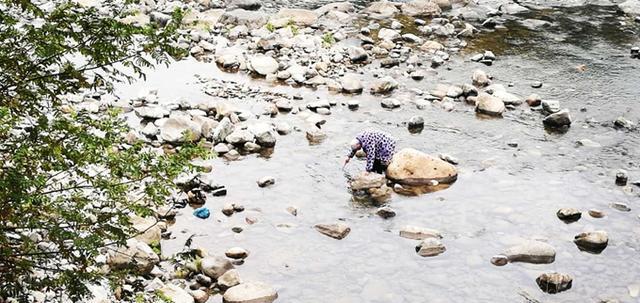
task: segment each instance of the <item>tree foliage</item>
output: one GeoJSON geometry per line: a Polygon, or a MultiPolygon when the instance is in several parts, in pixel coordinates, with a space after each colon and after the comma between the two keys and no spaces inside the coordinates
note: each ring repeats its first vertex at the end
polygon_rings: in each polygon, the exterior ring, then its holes
{"type": "Polygon", "coordinates": [[[100,279],[104,274],[97,268],[96,257],[101,247],[123,243],[134,234],[129,222],[129,214],[151,214],[150,208],[164,202],[172,187],[172,180],[186,169],[194,169],[187,164],[192,157],[203,155],[203,149],[197,146],[182,146],[175,155],[166,155],[139,142],[126,142],[125,135],[129,130],[117,108],[101,104],[106,110],[97,113],[75,108],[73,101],[80,96],[102,103],[116,81],[131,81],[144,76],[144,71],[156,64],[168,64],[172,57],[181,56],[184,52],[173,45],[182,14],[176,10],[171,21],[163,26],[152,23],[144,25],[128,23],[125,18],[135,13],[135,4],[128,1],[104,1],[98,6],[84,6],[69,0],[38,1],[28,0],[0,0],[0,222],[0,299],[10,297],[24,298],[32,290],[53,292],[76,301],[81,300],[86,293],[86,283],[100,279]]]}

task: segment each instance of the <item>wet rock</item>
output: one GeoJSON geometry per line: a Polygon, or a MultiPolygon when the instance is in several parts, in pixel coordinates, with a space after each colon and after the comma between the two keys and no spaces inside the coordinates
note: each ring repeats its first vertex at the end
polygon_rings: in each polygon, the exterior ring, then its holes
{"type": "Polygon", "coordinates": [[[566,274],[554,273],[544,273],[537,278],[536,281],[541,290],[547,293],[553,294],[561,292],[570,289],[572,286],[572,277],[566,274]]]}
{"type": "Polygon", "coordinates": [[[241,280],[237,270],[233,269],[226,271],[222,276],[218,277],[217,283],[218,287],[219,287],[223,290],[225,290],[240,284],[241,280]]]}
{"type": "Polygon", "coordinates": [[[279,111],[286,112],[290,112],[293,108],[293,106],[289,100],[285,99],[279,99],[275,104],[279,111]]]}
{"type": "Polygon", "coordinates": [[[325,133],[320,130],[311,130],[306,132],[306,137],[310,144],[318,144],[322,142],[327,136],[325,133]]]}
{"type": "Polygon", "coordinates": [[[277,292],[270,286],[266,284],[258,282],[245,282],[230,288],[223,294],[223,303],[270,303],[274,301],[278,298],[277,292]]]}
{"type": "Polygon", "coordinates": [[[372,188],[367,191],[370,199],[377,205],[383,204],[388,201],[391,197],[391,192],[393,191],[386,185],[384,185],[378,188],[372,188]]]}
{"type": "Polygon", "coordinates": [[[391,208],[387,206],[383,207],[381,207],[377,209],[376,214],[381,217],[385,219],[391,218],[396,216],[396,212],[391,208]]]}
{"type": "Polygon", "coordinates": [[[483,58],[483,54],[476,54],[470,57],[470,59],[471,61],[478,62],[482,60],[483,58]]]}
{"type": "Polygon", "coordinates": [[[353,94],[358,94],[362,92],[363,90],[363,86],[358,77],[354,74],[348,73],[343,77],[341,81],[341,85],[343,92],[353,94]]]}
{"type": "Polygon", "coordinates": [[[284,122],[279,122],[276,126],[276,130],[278,134],[282,135],[286,135],[290,133],[292,129],[292,128],[288,123],[284,122]]]}
{"type": "Polygon", "coordinates": [[[165,109],[164,107],[158,106],[143,106],[145,107],[140,107],[135,109],[136,114],[140,117],[142,118],[149,119],[159,119],[170,115],[170,114],[169,110],[165,109]]]}
{"type": "Polygon", "coordinates": [[[569,223],[577,221],[581,218],[581,212],[578,210],[574,208],[561,208],[556,213],[558,218],[563,221],[567,223],[569,223]]]}
{"type": "Polygon", "coordinates": [[[321,233],[332,238],[340,240],[344,238],[348,235],[351,230],[346,224],[339,222],[341,223],[327,224],[318,224],[313,227],[321,233]]]}
{"type": "Polygon", "coordinates": [[[236,129],[230,134],[225,138],[225,141],[231,144],[238,146],[243,145],[248,142],[253,142],[254,140],[254,136],[249,130],[241,129],[236,129]]]}
{"type": "Polygon", "coordinates": [[[442,160],[454,165],[458,165],[459,164],[459,160],[456,158],[450,155],[446,154],[439,154],[438,157],[442,160]]]}
{"type": "Polygon", "coordinates": [[[237,26],[240,25],[244,25],[251,29],[257,29],[263,26],[268,22],[268,18],[266,14],[262,12],[254,11],[250,11],[242,9],[237,9],[233,10],[224,12],[220,17],[218,21],[220,24],[237,26]]]}
{"type": "Polygon", "coordinates": [[[503,266],[507,264],[508,264],[509,260],[507,256],[503,255],[496,255],[491,258],[491,263],[494,265],[499,266],[503,266]]]}
{"type": "Polygon", "coordinates": [[[264,76],[271,74],[273,74],[278,70],[279,66],[277,61],[271,57],[262,55],[253,56],[249,61],[251,69],[258,74],[264,76]]]}
{"type": "Polygon", "coordinates": [[[522,98],[516,95],[507,92],[502,90],[500,90],[493,92],[493,96],[498,98],[502,100],[505,105],[512,105],[517,106],[521,104],[522,104],[522,98]]]}
{"type": "Polygon", "coordinates": [[[378,204],[382,204],[390,198],[391,190],[386,185],[386,181],[383,175],[367,172],[362,172],[351,181],[351,189],[355,200],[363,202],[372,201],[378,204]]]}
{"type": "Polygon", "coordinates": [[[255,124],[248,128],[255,138],[257,144],[263,147],[271,147],[275,146],[276,142],[276,135],[273,129],[270,125],[263,123],[255,124]]]}
{"type": "Polygon", "coordinates": [[[359,108],[359,101],[357,100],[349,100],[347,104],[347,107],[351,110],[355,110],[359,108]]]}
{"type": "Polygon", "coordinates": [[[478,69],[473,72],[472,77],[472,83],[477,86],[482,87],[489,85],[491,81],[488,76],[484,71],[478,69]]]}
{"type": "Polygon", "coordinates": [[[390,68],[396,66],[397,66],[401,63],[400,62],[398,59],[394,58],[385,58],[381,60],[380,61],[380,66],[383,68],[390,68]]]}
{"type": "Polygon", "coordinates": [[[538,81],[534,81],[531,85],[532,88],[541,88],[543,84],[542,82],[538,81]]]}
{"type": "Polygon", "coordinates": [[[402,149],[394,155],[390,164],[387,169],[387,177],[401,184],[408,185],[430,185],[432,181],[436,181],[440,183],[453,183],[457,178],[457,171],[454,166],[444,161],[421,152],[414,149],[402,149]]]}
{"type": "Polygon", "coordinates": [[[405,226],[399,231],[399,235],[404,238],[412,239],[417,240],[423,240],[429,238],[436,238],[441,239],[442,237],[441,233],[437,230],[425,228],[414,226],[405,226]]]}
{"type": "Polygon", "coordinates": [[[543,100],[545,101],[541,101],[542,108],[544,112],[548,114],[553,113],[559,112],[560,110],[560,105],[559,101],[551,100],[543,100]]]}
{"type": "Polygon", "coordinates": [[[240,247],[232,247],[225,252],[225,254],[228,258],[237,259],[244,259],[248,257],[248,251],[240,247]]]}
{"type": "Polygon", "coordinates": [[[384,175],[373,173],[368,172],[364,172],[357,175],[350,184],[352,190],[361,190],[373,188],[378,188],[384,185],[386,182],[384,175]]]}
{"type": "Polygon", "coordinates": [[[624,186],[627,184],[628,180],[628,175],[626,171],[624,170],[619,170],[616,174],[615,180],[615,184],[619,186],[624,186]]]}
{"type": "Polygon", "coordinates": [[[366,51],[363,49],[359,47],[350,47],[348,50],[348,54],[350,59],[352,63],[360,63],[365,61],[368,59],[368,55],[366,51]]]}
{"type": "Polygon", "coordinates": [[[237,233],[241,233],[243,230],[244,229],[240,226],[235,226],[231,228],[232,232],[237,233]]]}
{"type": "Polygon", "coordinates": [[[572,119],[567,108],[560,111],[552,114],[551,114],[544,118],[543,122],[545,126],[554,127],[567,127],[571,125],[572,121],[572,119]]]}
{"type": "Polygon", "coordinates": [[[383,40],[392,41],[396,41],[401,39],[402,38],[399,32],[395,30],[391,29],[383,28],[379,30],[378,35],[378,39],[383,40]]]}
{"type": "Polygon", "coordinates": [[[574,242],[578,247],[581,251],[585,251],[598,254],[605,249],[608,244],[608,234],[604,231],[593,231],[591,232],[584,232],[579,234],[574,237],[574,242]]]}
{"type": "Polygon", "coordinates": [[[631,209],[627,204],[620,202],[615,202],[610,204],[610,207],[613,209],[624,212],[628,212],[632,210],[631,209]]]}
{"type": "Polygon", "coordinates": [[[436,51],[440,51],[444,50],[445,47],[440,43],[436,41],[431,40],[424,42],[425,43],[420,46],[420,49],[426,52],[435,53],[436,51]]]}
{"type": "Polygon", "coordinates": [[[194,299],[188,292],[181,288],[172,284],[168,284],[161,288],[156,291],[160,293],[165,297],[175,303],[194,303],[194,299]]]}
{"type": "Polygon", "coordinates": [[[623,117],[618,117],[614,122],[614,126],[617,128],[627,129],[629,130],[634,128],[635,127],[635,123],[623,117]]]}
{"type": "Polygon", "coordinates": [[[261,187],[266,187],[275,184],[275,178],[270,176],[266,176],[261,178],[257,181],[258,186],[261,187]]]}
{"type": "Polygon", "coordinates": [[[232,204],[233,208],[234,211],[237,212],[242,212],[246,209],[245,208],[243,205],[235,204],[236,203],[232,204]]]}
{"type": "Polygon", "coordinates": [[[223,206],[222,207],[222,213],[226,216],[230,216],[237,211],[233,208],[233,204],[229,203],[228,203],[223,206]]]}
{"type": "Polygon", "coordinates": [[[188,118],[181,116],[177,116],[175,117],[169,118],[164,122],[160,128],[160,136],[163,141],[170,143],[177,143],[190,142],[197,141],[201,136],[201,127],[196,123],[192,121],[188,118]]]}
{"type": "Polygon", "coordinates": [[[310,26],[314,24],[318,19],[316,12],[309,10],[304,9],[282,8],[275,17],[275,20],[271,20],[276,24],[282,21],[281,25],[285,25],[291,22],[299,26],[310,26]]]}
{"type": "Polygon", "coordinates": [[[133,239],[129,239],[124,246],[120,246],[115,249],[109,251],[107,258],[107,264],[114,269],[122,269],[131,268],[135,271],[142,274],[149,274],[160,260],[158,256],[146,243],[133,239]]]}
{"type": "Polygon", "coordinates": [[[420,129],[424,128],[424,118],[423,118],[420,116],[415,116],[411,117],[408,123],[408,128],[411,129],[420,129]]]}
{"type": "Polygon", "coordinates": [[[413,34],[403,34],[402,37],[403,40],[410,43],[422,44],[423,43],[423,39],[413,34]]]}
{"type": "Polygon", "coordinates": [[[367,7],[365,11],[371,14],[377,15],[379,17],[390,17],[397,13],[399,11],[393,3],[386,0],[382,0],[382,1],[373,2],[367,7]]]}
{"type": "Polygon", "coordinates": [[[292,206],[289,207],[288,208],[287,206],[286,211],[289,213],[294,216],[297,216],[298,212],[297,208],[296,208],[292,206]]]}
{"type": "Polygon", "coordinates": [[[431,1],[427,0],[416,0],[408,2],[401,4],[401,9],[402,13],[411,16],[419,16],[423,17],[430,16],[439,16],[442,12],[441,8],[435,3],[431,1]]]}
{"type": "Polygon", "coordinates": [[[390,109],[399,108],[401,105],[400,101],[399,101],[396,99],[388,98],[384,98],[386,99],[381,100],[381,104],[382,108],[390,109]]]}
{"type": "Polygon", "coordinates": [[[436,256],[445,252],[446,248],[439,239],[435,238],[428,238],[424,240],[419,244],[415,247],[416,251],[420,256],[425,257],[429,257],[436,256]]]}
{"type": "Polygon", "coordinates": [[[479,113],[495,116],[501,116],[505,109],[505,104],[501,99],[489,94],[485,93],[481,93],[477,98],[475,110],[479,113]]]}
{"type": "Polygon", "coordinates": [[[602,211],[595,209],[590,209],[588,212],[591,217],[596,218],[603,218],[605,215],[606,214],[602,211]]]}
{"type": "Polygon", "coordinates": [[[212,138],[215,143],[219,143],[221,142],[235,130],[235,128],[233,124],[228,117],[224,117],[219,123],[213,131],[212,138]]]}
{"type": "Polygon", "coordinates": [[[231,0],[228,5],[227,3],[227,8],[238,8],[246,10],[250,10],[252,11],[259,10],[262,5],[262,3],[258,0],[231,0]]]}
{"type": "Polygon", "coordinates": [[[206,303],[209,299],[210,295],[206,291],[198,289],[199,290],[193,290],[189,292],[190,294],[193,298],[195,302],[196,303],[206,303]]]}
{"type": "Polygon", "coordinates": [[[224,143],[219,143],[214,146],[214,151],[218,154],[224,154],[230,151],[229,147],[224,143]]]}
{"type": "Polygon", "coordinates": [[[373,84],[370,89],[371,94],[387,94],[391,92],[397,88],[399,84],[396,80],[389,76],[386,76],[382,78],[377,80],[376,80],[373,84]]]}
{"type": "Polygon", "coordinates": [[[201,260],[201,272],[205,275],[213,279],[217,279],[229,270],[233,269],[234,267],[229,260],[223,257],[219,257],[215,256],[216,257],[206,257],[201,260]]]}
{"type": "Polygon", "coordinates": [[[510,262],[521,262],[537,264],[545,264],[554,262],[556,253],[554,247],[546,243],[538,241],[526,241],[524,243],[511,247],[504,252],[503,255],[507,256],[510,262]]]}
{"type": "Polygon", "coordinates": [[[149,217],[145,218],[134,215],[130,217],[130,222],[132,226],[139,234],[134,238],[142,242],[150,245],[154,243],[159,243],[161,238],[161,228],[157,225],[158,221],[153,217],[149,217]]]}
{"type": "Polygon", "coordinates": [[[431,67],[434,68],[435,68],[444,64],[444,59],[441,57],[437,55],[436,55],[432,57],[431,62],[431,67]]]}
{"type": "Polygon", "coordinates": [[[425,72],[421,70],[419,70],[412,72],[410,75],[410,77],[414,80],[418,81],[424,79],[426,73],[425,72]]]}
{"type": "Polygon", "coordinates": [[[209,287],[213,282],[211,278],[203,274],[197,274],[195,277],[195,281],[199,284],[206,287],[209,287]]]}

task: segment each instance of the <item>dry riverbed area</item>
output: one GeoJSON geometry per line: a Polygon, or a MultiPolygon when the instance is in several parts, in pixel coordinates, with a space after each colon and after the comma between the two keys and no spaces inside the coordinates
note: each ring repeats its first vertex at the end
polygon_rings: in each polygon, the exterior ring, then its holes
{"type": "Polygon", "coordinates": [[[189,57],[149,72],[147,80],[116,87],[114,95],[91,94],[68,102],[77,109],[98,112],[118,106],[133,129],[127,136],[128,142],[143,141],[150,147],[169,154],[188,142],[202,141],[217,157],[192,161],[206,172],[179,178],[173,198],[152,217],[134,217],[134,226],[142,233],[124,247],[104,250],[102,269],[135,267],[125,285],[113,291],[106,285],[93,285],[94,302],[135,302],[136,298],[157,297],[174,303],[369,302],[636,302],[640,294],[640,161],[640,109],[640,1],[507,1],[416,0],[404,2],[350,2],[230,0],[226,1],[145,1],[127,23],[168,22],[170,12],[179,7],[186,11],[181,38],[175,44],[190,51],[189,57]],[[381,129],[398,139],[399,152],[385,177],[363,173],[364,161],[353,161],[343,170],[342,162],[355,135],[366,129],[381,129]]]}

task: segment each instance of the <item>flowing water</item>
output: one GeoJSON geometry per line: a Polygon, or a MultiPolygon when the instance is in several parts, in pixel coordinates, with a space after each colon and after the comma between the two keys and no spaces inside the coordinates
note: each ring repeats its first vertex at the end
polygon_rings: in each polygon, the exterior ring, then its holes
{"type": "MultiPolygon", "coordinates": [[[[637,33],[621,31],[619,21],[630,21],[616,15],[614,9],[589,7],[535,11],[528,16],[552,21],[553,26],[539,31],[526,30],[513,21],[507,24],[510,30],[483,34],[435,74],[419,82],[405,78],[394,98],[415,99],[407,88],[432,89],[438,83],[467,84],[474,69],[480,68],[495,76],[494,83],[514,84],[507,90],[525,96],[535,92],[544,98],[558,100],[571,111],[574,122],[567,133],[547,132],[542,125],[542,115],[523,105],[506,113],[502,119],[485,119],[476,116],[472,107],[458,102],[451,113],[435,106],[420,111],[409,103],[394,111],[380,108],[381,98],[367,94],[349,96],[330,94],[326,90],[277,86],[248,76],[221,72],[214,64],[185,60],[150,74],[148,80],[122,89],[122,96],[132,95],[142,87],[157,88],[162,102],[183,98],[197,102],[212,98],[204,93],[194,75],[224,79],[276,91],[302,94],[300,104],[326,98],[338,101],[323,129],[329,137],[319,145],[309,145],[302,131],[279,137],[274,152],[268,157],[249,155],[238,161],[214,160],[213,177],[228,188],[227,197],[209,197],[206,206],[212,210],[212,217],[204,221],[193,216],[189,208],[182,210],[171,230],[175,239],[162,242],[165,255],[179,250],[190,235],[197,234],[192,243],[220,255],[235,245],[250,250],[250,256],[238,269],[243,280],[265,281],[277,287],[281,302],[525,302],[524,296],[546,302],[594,302],[611,298],[634,303],[626,287],[640,283],[640,202],[638,186],[619,187],[613,183],[616,169],[628,169],[631,180],[640,178],[640,132],[613,129],[612,121],[620,115],[636,123],[640,117],[640,60],[629,58],[629,47],[640,44],[637,33]],[[374,214],[375,209],[352,202],[345,176],[363,170],[363,161],[352,161],[344,172],[341,164],[351,139],[362,129],[381,128],[397,138],[400,147],[412,147],[432,154],[445,153],[460,159],[458,181],[448,189],[411,198],[394,194],[390,203],[398,215],[385,221],[374,214]],[[498,268],[489,262],[490,258],[524,239],[544,239],[558,251],[554,264],[537,265],[517,263],[498,268]],[[418,241],[398,237],[398,230],[408,224],[441,230],[446,253],[433,258],[422,258],[413,250],[418,241]],[[590,230],[607,230],[610,245],[599,255],[579,251],[572,241],[575,234],[590,230]],[[534,279],[543,272],[569,273],[574,279],[572,289],[551,296],[539,290],[534,279]],[[314,224],[344,221],[353,229],[344,240],[334,240],[313,230],[314,224]],[[499,57],[490,68],[467,60],[472,53],[482,49],[492,49],[499,57]],[[568,225],[557,219],[555,212],[561,207],[573,207],[583,211],[582,220],[568,225]],[[403,123],[415,115],[423,116],[427,124],[421,133],[411,134],[403,123]],[[247,209],[228,218],[219,212],[225,202],[241,203],[247,209]],[[267,175],[275,176],[276,185],[259,189],[255,181],[267,175]],[[633,211],[622,213],[607,206],[613,202],[625,202],[633,211]],[[585,212],[593,208],[606,211],[606,218],[593,219],[585,212]],[[360,100],[360,110],[350,111],[343,103],[353,98],[360,100]],[[575,141],[588,138],[602,147],[578,147],[575,141]],[[245,224],[245,216],[258,218],[256,225],[245,224]],[[290,205],[299,209],[296,217],[285,210],[290,205]],[[531,88],[532,81],[543,81],[543,88],[531,88]],[[241,225],[245,230],[237,235],[230,229],[241,225]],[[577,71],[577,65],[585,65],[587,70],[577,71]]],[[[287,121],[296,126],[302,121],[293,114],[281,114],[267,121],[287,121]]],[[[230,100],[242,108],[252,108],[251,100],[230,100]]],[[[221,302],[220,295],[210,301],[221,302]]]]}

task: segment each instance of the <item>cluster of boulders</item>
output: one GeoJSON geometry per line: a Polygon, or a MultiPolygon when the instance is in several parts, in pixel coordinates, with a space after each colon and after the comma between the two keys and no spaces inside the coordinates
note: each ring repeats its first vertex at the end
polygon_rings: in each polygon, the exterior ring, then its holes
{"type": "Polygon", "coordinates": [[[350,183],[352,194],[355,200],[361,202],[371,201],[378,205],[383,204],[390,199],[392,189],[387,186],[387,181],[384,175],[367,172],[362,172],[353,179],[350,183]]]}
{"type": "Polygon", "coordinates": [[[288,126],[277,126],[272,123],[259,121],[249,112],[235,109],[228,103],[220,101],[203,102],[195,105],[186,101],[165,105],[158,104],[155,94],[151,93],[132,100],[134,111],[141,120],[140,132],[130,134],[129,141],[142,140],[154,146],[164,146],[169,148],[190,142],[197,142],[203,140],[219,155],[223,155],[229,159],[237,159],[241,152],[251,153],[274,147],[276,143],[278,134],[286,134],[288,126]]]}
{"type": "Polygon", "coordinates": [[[389,200],[392,190],[399,194],[412,195],[416,195],[426,191],[430,191],[434,187],[441,184],[446,186],[456,181],[457,177],[457,169],[450,163],[440,158],[431,156],[411,148],[407,148],[399,151],[394,155],[386,171],[386,177],[380,174],[365,172],[361,173],[353,178],[350,183],[350,186],[354,200],[360,202],[372,202],[376,205],[380,205],[389,200]],[[392,186],[391,189],[388,184],[392,186]]]}
{"type": "Polygon", "coordinates": [[[107,247],[104,255],[97,257],[105,264],[103,270],[108,271],[114,269],[129,269],[132,273],[142,275],[131,279],[116,294],[122,298],[129,296],[157,297],[167,299],[177,303],[205,303],[211,294],[222,293],[224,302],[248,303],[253,302],[273,302],[277,297],[277,292],[271,287],[263,283],[256,282],[242,281],[234,265],[243,264],[245,259],[249,256],[249,252],[239,247],[233,247],[227,250],[225,257],[209,255],[201,249],[195,249],[182,252],[173,257],[174,261],[170,261],[160,254],[159,239],[160,241],[159,227],[156,221],[151,222],[140,218],[132,218],[135,229],[145,229],[138,237],[128,240],[125,245],[114,247],[107,247]],[[142,277],[151,277],[151,281],[142,277]]]}
{"type": "MultiPolygon", "coordinates": [[[[556,257],[556,252],[553,246],[545,242],[538,240],[528,240],[509,248],[502,253],[491,258],[491,263],[497,266],[503,266],[511,262],[522,262],[536,264],[549,264],[554,262],[556,257]]],[[[573,241],[579,250],[594,254],[600,254],[607,246],[609,241],[607,232],[599,230],[582,232],[575,236],[573,241]]],[[[543,291],[553,294],[567,290],[571,288],[573,279],[570,275],[555,272],[551,273],[544,273],[537,278],[536,282],[543,291]]],[[[578,221],[581,217],[582,213],[578,210],[574,208],[563,208],[558,210],[556,214],[559,219],[568,224],[578,221]]],[[[593,209],[588,211],[590,215],[595,218],[602,218],[605,214],[601,211],[593,209]]]]}

